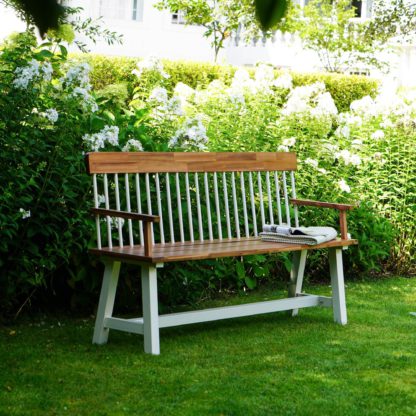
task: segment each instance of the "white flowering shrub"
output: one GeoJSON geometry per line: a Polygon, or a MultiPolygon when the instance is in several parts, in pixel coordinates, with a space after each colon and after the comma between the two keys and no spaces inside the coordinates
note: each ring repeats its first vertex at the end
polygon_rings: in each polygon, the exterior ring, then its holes
{"type": "Polygon", "coordinates": [[[83,268],[74,269],[73,264],[80,264],[80,259],[85,257],[91,228],[85,196],[89,189],[89,179],[85,174],[83,151],[104,146],[105,140],[114,145],[115,132],[108,128],[103,137],[90,135],[90,127],[102,122],[96,114],[98,109],[89,80],[89,68],[87,64],[73,66],[66,63],[64,46],[56,47],[59,53],[53,53],[54,43],[50,49],[38,49],[33,34],[29,32],[15,36],[2,47],[0,54],[0,162],[2,169],[0,180],[0,227],[2,237],[0,241],[0,304],[3,311],[23,303],[29,293],[54,281],[56,276],[65,276],[68,282],[75,282],[83,268]]]}

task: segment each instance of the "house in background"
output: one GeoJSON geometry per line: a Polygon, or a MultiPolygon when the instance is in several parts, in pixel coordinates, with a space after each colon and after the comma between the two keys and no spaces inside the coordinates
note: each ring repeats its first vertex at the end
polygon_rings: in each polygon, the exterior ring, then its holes
{"type": "MultiPolygon", "coordinates": [[[[157,10],[154,6],[157,0],[62,0],[61,4],[83,7],[83,16],[95,19],[102,16],[104,27],[123,35],[123,44],[108,45],[103,41],[89,44],[92,53],[143,57],[151,55],[169,59],[179,59],[199,61],[214,61],[214,53],[209,39],[203,37],[204,27],[185,25],[184,14],[157,10]]],[[[253,66],[258,62],[268,62],[278,67],[304,71],[313,71],[322,70],[320,62],[315,53],[303,49],[299,38],[291,34],[284,34],[277,32],[273,39],[260,40],[250,45],[242,44],[237,37],[229,39],[225,48],[220,53],[218,61],[235,65],[253,66]]],[[[415,47],[411,45],[401,48],[391,63],[390,77],[400,85],[416,85],[416,79],[413,75],[416,71],[416,60],[415,47]]],[[[0,4],[0,37],[2,38],[13,31],[24,29],[24,24],[15,17],[11,11],[0,4]]],[[[372,0],[353,0],[357,10],[357,19],[364,19],[371,16],[372,0]]],[[[296,0],[303,7],[309,0],[296,0]]],[[[381,76],[374,71],[373,76],[381,76]]],[[[356,72],[362,71],[357,67],[356,72]]]]}

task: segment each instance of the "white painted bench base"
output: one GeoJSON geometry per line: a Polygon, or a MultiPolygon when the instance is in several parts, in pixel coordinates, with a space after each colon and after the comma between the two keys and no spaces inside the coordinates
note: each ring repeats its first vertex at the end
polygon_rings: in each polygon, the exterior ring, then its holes
{"type": "Polygon", "coordinates": [[[109,329],[113,329],[138,334],[144,334],[144,352],[156,355],[160,354],[159,329],[169,327],[254,315],[291,310],[293,316],[297,315],[300,308],[317,306],[333,308],[334,321],[339,324],[346,325],[347,319],[342,258],[342,248],[329,248],[329,256],[331,283],[333,293],[331,297],[320,296],[301,293],[307,250],[297,251],[293,253],[293,263],[289,288],[289,297],[285,299],[260,302],[163,315],[158,315],[157,278],[157,270],[155,265],[141,263],[141,270],[143,314],[142,318],[124,319],[112,317],[120,266],[120,261],[105,260],[105,268],[93,339],[94,344],[105,344],[108,339],[109,329]]]}

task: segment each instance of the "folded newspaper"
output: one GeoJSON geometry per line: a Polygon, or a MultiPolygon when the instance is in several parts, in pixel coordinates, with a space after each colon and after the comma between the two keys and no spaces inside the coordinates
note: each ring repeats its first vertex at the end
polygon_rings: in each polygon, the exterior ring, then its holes
{"type": "Polygon", "coordinates": [[[335,239],[337,236],[337,231],[331,227],[289,227],[285,225],[276,225],[264,225],[263,230],[260,234],[262,240],[265,241],[313,245],[320,244],[335,239]]]}

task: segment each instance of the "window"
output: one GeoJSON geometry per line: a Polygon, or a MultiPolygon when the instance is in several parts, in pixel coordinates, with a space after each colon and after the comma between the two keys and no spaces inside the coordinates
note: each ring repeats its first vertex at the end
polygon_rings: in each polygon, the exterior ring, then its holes
{"type": "Polygon", "coordinates": [[[171,23],[174,24],[186,24],[185,12],[183,11],[178,11],[174,13],[173,12],[171,19],[171,23]]]}
{"type": "Polygon", "coordinates": [[[110,19],[141,21],[143,20],[143,0],[100,0],[100,16],[110,19]]]}

